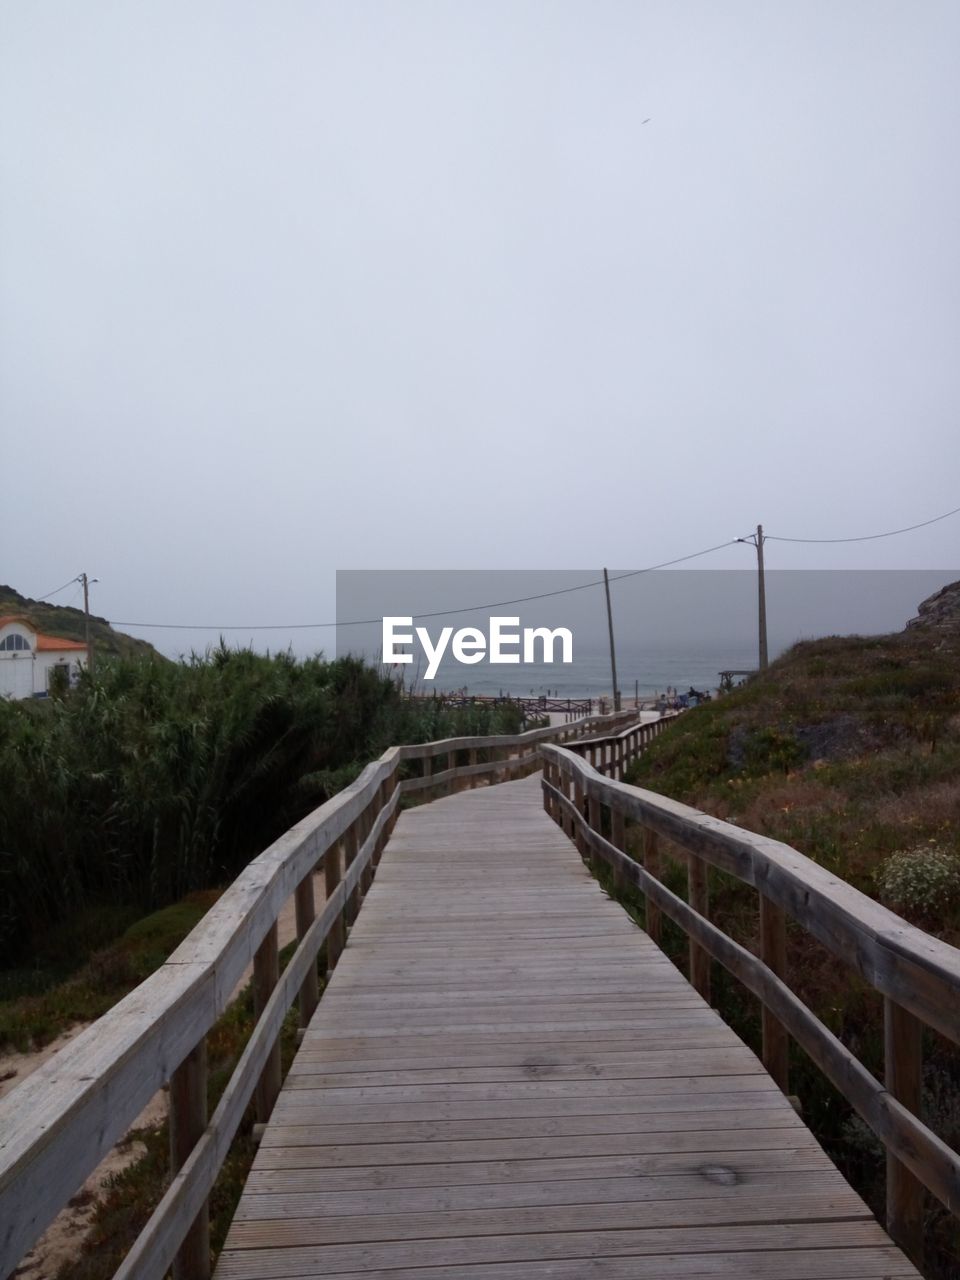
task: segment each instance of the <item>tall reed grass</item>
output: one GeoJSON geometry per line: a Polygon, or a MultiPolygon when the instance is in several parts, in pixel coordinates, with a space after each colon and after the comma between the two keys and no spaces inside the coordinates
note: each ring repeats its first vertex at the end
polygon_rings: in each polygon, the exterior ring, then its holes
{"type": "Polygon", "coordinates": [[[520,725],[516,707],[453,709],[429,702],[416,704],[401,698],[393,684],[356,659],[298,661],[286,654],[269,657],[223,647],[177,664],[144,658],[108,661],[61,699],[0,703],[0,966],[22,961],[38,949],[49,950],[57,930],[68,934],[76,913],[123,903],[146,913],[190,892],[227,882],[273,838],[352,779],[364,764],[389,745],[463,733],[515,732],[520,725]]]}

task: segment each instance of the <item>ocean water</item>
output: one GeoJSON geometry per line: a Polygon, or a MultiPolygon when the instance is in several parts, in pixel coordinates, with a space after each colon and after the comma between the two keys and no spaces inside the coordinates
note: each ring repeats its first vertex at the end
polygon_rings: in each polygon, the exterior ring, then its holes
{"type": "MultiPolygon", "coordinates": [[[[575,652],[573,664],[490,665],[485,663],[470,667],[445,657],[434,680],[427,682],[413,664],[402,668],[407,688],[416,680],[417,693],[462,691],[474,695],[551,696],[564,698],[610,695],[612,682],[609,650],[591,646],[575,652]]],[[[665,646],[659,648],[627,646],[617,654],[618,683],[623,697],[632,697],[637,688],[642,699],[666,690],[669,685],[683,692],[692,687],[699,690],[716,690],[722,670],[755,670],[757,666],[757,647],[705,641],[695,647],[665,646]]],[[[402,669],[393,668],[398,677],[402,669]]]]}

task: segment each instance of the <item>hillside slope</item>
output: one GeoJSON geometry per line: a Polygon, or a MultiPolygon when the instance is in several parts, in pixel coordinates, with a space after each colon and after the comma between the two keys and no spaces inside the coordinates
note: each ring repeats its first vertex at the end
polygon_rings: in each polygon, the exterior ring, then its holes
{"type": "MultiPolygon", "coordinates": [[[[81,609],[60,606],[45,602],[39,602],[22,595],[10,586],[0,584],[0,616],[11,615],[22,616],[39,631],[54,636],[84,642],[86,634],[84,613],[81,609]]],[[[147,642],[114,630],[106,619],[91,614],[91,632],[96,654],[124,657],[150,656],[161,657],[155,648],[147,642]]]]}

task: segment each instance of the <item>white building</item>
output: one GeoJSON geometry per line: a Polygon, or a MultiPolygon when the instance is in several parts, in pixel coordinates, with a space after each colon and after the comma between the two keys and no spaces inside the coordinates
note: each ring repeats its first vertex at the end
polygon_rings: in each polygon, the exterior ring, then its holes
{"type": "Polygon", "coordinates": [[[87,663],[87,647],[82,643],[39,633],[22,617],[0,617],[0,697],[20,699],[36,696],[47,696],[56,669],[65,669],[70,683],[75,683],[81,666],[87,663]]]}

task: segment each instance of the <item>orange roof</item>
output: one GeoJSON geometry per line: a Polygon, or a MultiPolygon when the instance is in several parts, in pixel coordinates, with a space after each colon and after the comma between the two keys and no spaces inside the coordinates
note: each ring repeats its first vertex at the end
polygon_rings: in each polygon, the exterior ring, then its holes
{"type": "Polygon", "coordinates": [[[0,628],[10,623],[17,623],[36,635],[36,650],[41,651],[85,651],[87,647],[85,643],[39,633],[26,617],[18,615],[5,615],[0,617],[0,628]]]}
{"type": "Polygon", "coordinates": [[[73,651],[86,650],[86,644],[58,637],[54,637],[37,633],[37,643],[36,647],[38,651],[67,650],[73,651]]]}

